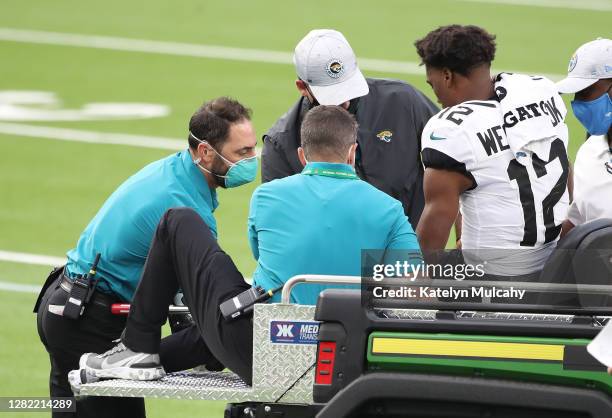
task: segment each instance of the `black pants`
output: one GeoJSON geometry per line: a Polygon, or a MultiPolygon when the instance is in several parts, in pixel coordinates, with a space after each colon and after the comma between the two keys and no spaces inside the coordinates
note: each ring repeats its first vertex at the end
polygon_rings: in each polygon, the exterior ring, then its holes
{"type": "MultiPolygon", "coordinates": [[[[79,369],[79,359],[82,354],[88,352],[104,352],[114,346],[113,340],[119,338],[124,327],[126,318],[122,316],[112,315],[108,306],[103,306],[93,303],[89,304],[83,316],[78,320],[67,319],[60,315],[49,311],[49,305],[55,305],[64,306],[69,294],[59,286],[61,279],[57,279],[46,291],[43,297],[37,313],[37,321],[39,336],[50,357],[51,368],[49,384],[51,397],[69,397],[73,396],[67,377],[70,370],[79,369]]],[[[55,418],[94,417],[132,417],[136,418],[145,416],[145,407],[143,398],[82,397],[76,401],[76,413],[63,413],[55,412],[51,415],[55,418]]]]}
{"type": "Polygon", "coordinates": [[[197,366],[206,365],[207,370],[219,371],[225,368],[214,356],[204,341],[200,332],[196,325],[192,326],[170,335],[162,339],[159,350],[160,360],[166,372],[171,372],[189,369],[197,366]]]}
{"type": "MultiPolygon", "coordinates": [[[[82,317],[78,320],[67,319],[49,311],[48,305],[64,306],[69,294],[60,287],[61,276],[46,289],[38,308],[37,323],[39,336],[49,355],[51,366],[49,384],[51,397],[69,397],[73,395],[67,378],[69,371],[79,368],[79,358],[84,353],[91,352],[102,353],[117,344],[113,341],[119,339],[126,323],[126,316],[112,315],[108,306],[102,306],[91,302],[82,317]]],[[[195,326],[186,329],[162,339],[159,353],[165,370],[169,372],[181,370],[204,364],[213,364],[215,370],[222,368],[203,341],[199,331],[195,326]]],[[[145,417],[144,399],[138,398],[97,397],[82,397],[76,401],[77,413],[53,413],[53,418],[126,417],[145,417]]]]}
{"type": "MultiPolygon", "coordinates": [[[[166,320],[167,308],[180,286],[202,340],[216,358],[250,384],[252,380],[252,322],[250,318],[243,318],[229,322],[223,319],[219,309],[220,304],[249,288],[229,256],[222,251],[207,225],[195,211],[185,208],[169,209],[162,218],[155,233],[141,279],[131,304],[130,312],[122,340],[127,347],[136,352],[155,353],[160,352],[161,327],[166,320]]],[[[182,332],[194,341],[194,330],[188,328],[182,332]]],[[[165,357],[174,357],[171,352],[165,350],[165,357]]]]}

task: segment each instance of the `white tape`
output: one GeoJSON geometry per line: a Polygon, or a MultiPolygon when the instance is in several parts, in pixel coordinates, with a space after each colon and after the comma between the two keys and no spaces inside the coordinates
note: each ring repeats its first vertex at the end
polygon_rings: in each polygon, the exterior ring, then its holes
{"type": "Polygon", "coordinates": [[[51,313],[61,316],[63,316],[64,306],[58,305],[48,305],[48,311],[51,313]]]}

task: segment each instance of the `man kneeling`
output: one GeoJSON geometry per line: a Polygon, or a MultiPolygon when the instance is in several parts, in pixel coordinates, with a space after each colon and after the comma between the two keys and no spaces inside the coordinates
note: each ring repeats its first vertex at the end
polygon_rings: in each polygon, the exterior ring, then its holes
{"type": "MultiPolygon", "coordinates": [[[[309,162],[302,173],[260,186],[251,205],[250,226],[251,243],[258,262],[256,284],[269,288],[285,283],[293,274],[304,273],[359,275],[361,249],[387,249],[410,250],[413,262],[415,251],[420,253],[416,237],[398,201],[356,177],[354,169],[357,132],[357,124],[352,116],[339,106],[318,106],[307,114],[302,126],[300,160],[309,162]],[[286,267],[288,260],[297,265],[298,270],[286,267]],[[282,254],[269,251],[273,242],[282,254]],[[311,260],[316,266],[303,265],[304,260],[311,260]]],[[[160,378],[165,374],[159,360],[161,328],[166,319],[167,308],[178,288],[183,290],[186,302],[203,340],[215,357],[249,384],[252,380],[252,319],[246,316],[229,322],[221,316],[219,305],[249,288],[229,256],[224,253],[199,215],[191,209],[177,208],[166,212],[157,228],[139,286],[136,291],[121,341],[116,347],[100,355],[89,353],[82,356],[80,366],[98,377],[146,380],[160,378]]],[[[314,303],[317,295],[298,291],[298,302],[314,303]]]]}

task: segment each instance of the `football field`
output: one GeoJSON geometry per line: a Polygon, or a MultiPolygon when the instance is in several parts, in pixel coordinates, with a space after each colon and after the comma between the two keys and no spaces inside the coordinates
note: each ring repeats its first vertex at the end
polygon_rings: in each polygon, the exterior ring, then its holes
{"type": "MultiPolygon", "coordinates": [[[[354,48],[365,76],[405,79],[436,101],[419,65],[413,42],[438,26],[453,23],[481,25],[497,36],[496,70],[543,74],[559,80],[565,73],[570,56],[579,45],[600,36],[610,37],[611,0],[478,0],[280,1],[135,0],[129,1],[46,0],[3,1],[0,12],[0,396],[48,396],[49,359],[36,333],[36,321],[32,309],[37,292],[52,264],[74,246],[82,230],[108,196],[119,184],[146,164],[186,147],[188,118],[202,102],[221,95],[233,96],[253,109],[255,126],[260,137],[297,99],[291,55],[295,44],[312,28],[332,28],[342,31],[354,48]]],[[[220,205],[215,214],[218,221],[220,242],[246,277],[251,275],[255,265],[247,243],[246,224],[249,198],[256,184],[219,192],[220,205]]],[[[221,417],[224,403],[214,402],[147,400],[148,417],[221,417]]],[[[570,111],[569,117],[571,159],[586,135],[570,111]]],[[[26,413],[9,415],[31,417],[39,414],[26,413]]]]}

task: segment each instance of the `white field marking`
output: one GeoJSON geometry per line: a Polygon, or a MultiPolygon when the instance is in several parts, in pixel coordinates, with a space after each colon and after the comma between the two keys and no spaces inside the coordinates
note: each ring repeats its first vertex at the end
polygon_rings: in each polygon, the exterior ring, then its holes
{"type": "Polygon", "coordinates": [[[60,100],[54,92],[40,91],[21,91],[7,90],[0,92],[0,121],[69,121],[138,119],[164,117],[170,114],[170,108],[166,105],[146,103],[87,103],[80,109],[62,109],[60,100]]]}
{"type": "MultiPolygon", "coordinates": [[[[0,28],[0,41],[6,41],[80,47],[148,53],[242,61],[264,63],[293,65],[292,53],[279,51],[230,47],[221,46],[161,41],[114,37],[40,31],[25,30],[10,28],[0,28]]],[[[361,70],[387,73],[424,75],[424,68],[415,62],[363,58],[359,58],[359,66],[361,70]]],[[[532,75],[541,75],[557,81],[565,75],[534,72],[528,72],[532,75]]],[[[494,70],[498,72],[522,72],[513,70],[494,70]]]]}
{"type": "Polygon", "coordinates": [[[612,11],[612,1],[608,0],[459,0],[462,1],[477,2],[481,3],[514,5],[521,6],[527,6],[553,8],[560,8],[595,11],[612,11]]]}
{"type": "MultiPolygon", "coordinates": [[[[38,286],[34,285],[26,285],[17,283],[0,281],[0,291],[7,291],[12,292],[27,293],[38,294],[41,289],[41,285],[38,286]]],[[[244,278],[248,283],[252,283],[250,278],[244,278]]]]}
{"type": "Polygon", "coordinates": [[[59,266],[65,264],[67,258],[52,256],[6,251],[0,250],[0,261],[4,261],[18,263],[35,265],[52,266],[59,266]]]}
{"type": "MultiPolygon", "coordinates": [[[[102,132],[32,125],[0,122],[0,134],[28,137],[40,139],[42,138],[47,139],[90,143],[120,145],[132,146],[159,149],[165,149],[175,151],[180,151],[187,148],[187,139],[156,137],[140,135],[102,132]]],[[[261,147],[256,147],[256,155],[261,158],[261,147]]]]}
{"type": "MultiPolygon", "coordinates": [[[[51,266],[60,266],[66,264],[66,258],[53,256],[25,253],[0,250],[0,261],[34,265],[51,266]]],[[[245,277],[245,280],[250,283],[253,279],[249,277],[245,277]]]]}
{"type": "Polygon", "coordinates": [[[29,137],[79,142],[124,145],[160,149],[179,150],[186,149],[187,145],[186,139],[183,140],[171,138],[156,137],[118,133],[110,133],[43,126],[38,126],[23,124],[8,123],[0,122],[0,134],[4,134],[29,137]]]}
{"type": "Polygon", "coordinates": [[[41,289],[41,285],[26,285],[17,283],[0,281],[0,291],[5,291],[23,293],[38,294],[41,289]]]}
{"type": "Polygon", "coordinates": [[[30,293],[37,294],[41,291],[41,286],[29,285],[20,284],[16,283],[0,281],[0,291],[5,291],[25,293],[30,293]]]}

